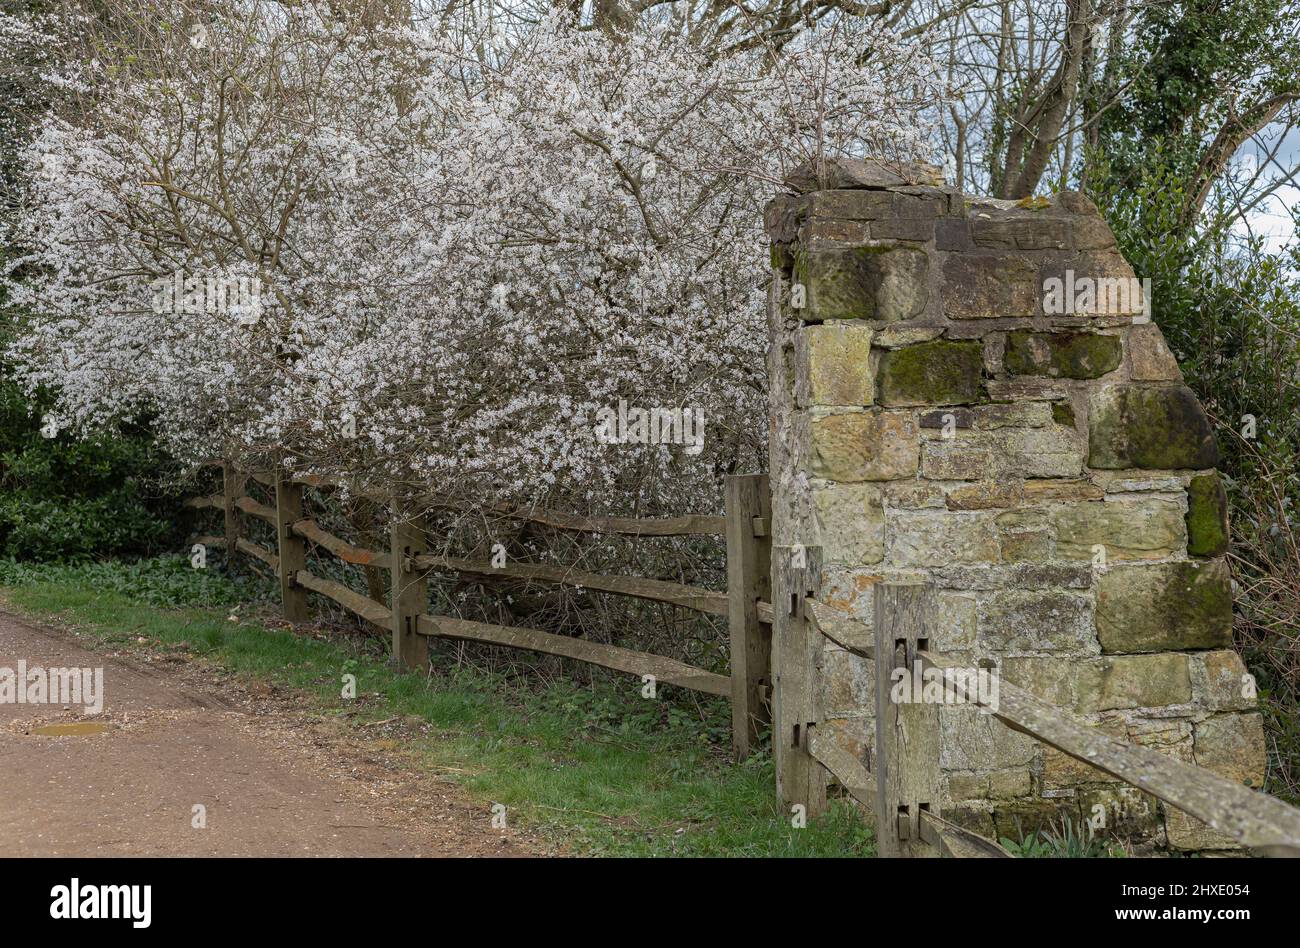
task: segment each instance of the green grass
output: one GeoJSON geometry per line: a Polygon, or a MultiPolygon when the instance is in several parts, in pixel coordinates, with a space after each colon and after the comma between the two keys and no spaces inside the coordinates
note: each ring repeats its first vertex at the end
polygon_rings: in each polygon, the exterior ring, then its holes
{"type": "Polygon", "coordinates": [[[418,766],[453,777],[488,814],[493,803],[503,803],[513,824],[524,824],[582,854],[722,856],[865,856],[873,854],[870,833],[849,806],[837,801],[825,815],[799,830],[776,808],[770,752],[766,749],[738,765],[728,759],[729,710],[725,701],[661,687],[658,699],[641,698],[639,679],[611,675],[586,686],[560,679],[541,686],[535,676],[507,677],[438,660],[432,680],[392,672],[375,646],[353,637],[312,636],[273,628],[258,620],[257,584],[230,582],[214,570],[192,571],[183,559],[33,568],[0,560],[0,589],[9,605],[37,618],[54,617],[117,649],[177,649],[201,655],[244,678],[292,687],[307,695],[319,713],[356,724],[414,714],[432,726],[407,746],[418,766]],[[356,674],[358,699],[340,698],[343,674],[356,674]]]}

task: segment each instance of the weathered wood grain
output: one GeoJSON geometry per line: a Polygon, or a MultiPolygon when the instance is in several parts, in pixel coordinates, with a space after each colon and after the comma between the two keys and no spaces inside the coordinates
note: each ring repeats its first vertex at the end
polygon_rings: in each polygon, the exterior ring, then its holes
{"type": "Polygon", "coordinates": [[[294,575],[295,583],[303,589],[308,589],[323,595],[364,619],[382,627],[388,627],[392,611],[363,594],[356,592],[343,584],[316,576],[305,569],[298,569],[294,575]]]}
{"type": "Polygon", "coordinates": [[[247,482],[247,474],[236,469],[233,464],[228,461],[222,464],[223,484],[222,504],[227,556],[233,559],[238,538],[244,534],[244,527],[237,505],[237,500],[244,492],[247,482]]]}
{"type": "Polygon", "coordinates": [[[876,793],[875,778],[867,767],[832,738],[818,733],[814,730],[809,743],[809,750],[812,756],[834,776],[849,794],[874,816],[876,805],[876,793]]]}
{"type": "Polygon", "coordinates": [[[428,639],[418,633],[418,618],[428,607],[428,586],[427,573],[414,567],[413,560],[427,551],[427,535],[424,517],[419,513],[406,511],[401,501],[395,497],[392,502],[394,518],[390,528],[390,550],[388,558],[392,566],[390,589],[392,661],[399,668],[424,672],[428,665],[428,639]]]}
{"type": "Polygon", "coordinates": [[[275,525],[277,516],[275,508],[262,504],[253,498],[245,495],[234,499],[234,506],[241,511],[264,520],[275,525]]]}
{"type": "Polygon", "coordinates": [[[252,556],[264,562],[278,573],[279,559],[273,552],[241,536],[236,542],[236,547],[239,551],[252,556]]]}
{"type": "Polygon", "coordinates": [[[945,857],[962,858],[1015,858],[1013,854],[997,843],[944,819],[934,812],[922,811],[920,822],[921,839],[945,857]]]}
{"type": "Polygon", "coordinates": [[[894,701],[891,684],[895,668],[910,675],[921,648],[929,641],[936,616],[936,596],[930,585],[879,583],[874,588],[874,652],[876,676],[876,741],[874,765],[877,787],[877,853],[883,857],[927,855],[927,845],[921,837],[920,820],[923,810],[940,811],[942,788],[939,766],[941,742],[938,705],[921,701],[894,701]]]}
{"type": "Polygon", "coordinates": [[[771,516],[768,475],[729,476],[726,487],[727,558],[733,747],[737,759],[747,759],[763,728],[770,724],[771,647],[771,626],[762,624],[758,608],[759,602],[771,596],[770,568],[771,539],[755,532],[754,523],[771,516]]]}
{"type": "Polygon", "coordinates": [[[329,551],[346,562],[358,565],[367,565],[385,568],[389,568],[391,564],[390,554],[358,547],[322,529],[313,519],[303,519],[292,524],[291,528],[295,534],[308,540],[329,551]]]}
{"type": "Polygon", "coordinates": [[[623,648],[521,627],[509,627],[439,616],[421,615],[418,619],[418,631],[425,635],[489,643],[562,656],[639,676],[651,675],[659,682],[719,696],[730,696],[730,679],[671,659],[623,648]]]}
{"type": "Polygon", "coordinates": [[[812,628],[804,605],[819,592],[821,548],[774,545],[772,551],[772,597],[774,617],[772,647],[773,713],[773,749],[778,799],[786,811],[801,804],[810,818],[824,812],[826,800],[824,771],[809,753],[809,741],[820,718],[822,637],[812,628]]]}
{"type": "Polygon", "coordinates": [[[716,615],[728,615],[728,597],[726,593],[680,584],[638,577],[590,573],[559,565],[524,563],[515,563],[496,568],[489,563],[439,555],[423,555],[415,557],[416,568],[442,570],[556,583],[665,603],[716,615]]]}
{"type": "MultiPolygon", "coordinates": [[[[276,504],[273,520],[277,531],[278,570],[280,581],[283,614],[285,619],[291,622],[303,622],[309,619],[310,611],[305,591],[296,581],[296,575],[301,572],[305,573],[306,551],[305,541],[292,531],[291,525],[303,519],[302,486],[282,477],[275,484],[276,504]]],[[[250,498],[241,498],[258,507],[262,507],[250,498]]]]}

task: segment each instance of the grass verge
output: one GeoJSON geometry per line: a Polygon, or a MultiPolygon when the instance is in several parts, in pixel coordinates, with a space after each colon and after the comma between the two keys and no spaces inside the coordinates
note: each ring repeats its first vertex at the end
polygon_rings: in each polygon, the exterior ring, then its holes
{"type": "Polygon", "coordinates": [[[776,807],[770,752],[765,749],[739,765],[728,761],[728,704],[663,687],[655,701],[641,697],[639,680],[608,675],[587,686],[559,678],[540,687],[536,676],[509,677],[462,665],[446,667],[428,678],[393,673],[372,644],[355,637],[279,629],[254,599],[256,583],[231,581],[212,571],[194,571],[181,559],[161,559],[132,564],[33,567],[0,560],[0,592],[9,607],[36,619],[55,618],[118,650],[171,649],[203,656],[243,678],[286,686],[305,694],[319,712],[357,724],[405,715],[417,716],[430,726],[409,750],[418,765],[458,781],[487,814],[493,802],[506,805],[511,818],[581,854],[636,856],[871,856],[871,835],[848,805],[837,801],[826,815],[797,830],[776,807]],[[357,700],[339,697],[344,674],[357,676],[357,700]]]}

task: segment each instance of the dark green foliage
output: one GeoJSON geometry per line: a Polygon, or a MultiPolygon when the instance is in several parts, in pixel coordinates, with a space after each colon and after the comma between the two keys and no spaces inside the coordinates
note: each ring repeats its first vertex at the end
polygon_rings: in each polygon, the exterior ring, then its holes
{"type": "Polygon", "coordinates": [[[138,433],[122,437],[103,436],[90,441],[78,441],[64,435],[48,440],[40,434],[39,420],[26,417],[26,406],[11,382],[0,383],[3,412],[0,433],[0,555],[37,560],[73,560],[121,554],[155,552],[174,542],[175,517],[179,512],[175,498],[162,494],[155,485],[164,461],[145,435],[138,433]]]}
{"type": "MultiPolygon", "coordinates": [[[[1294,798],[1300,793],[1300,733],[1294,712],[1300,699],[1300,672],[1294,658],[1300,631],[1300,400],[1300,258],[1293,240],[1288,250],[1270,253],[1259,241],[1243,240],[1238,207],[1210,199],[1196,226],[1187,226],[1186,206],[1201,188],[1200,167],[1208,145],[1231,117],[1251,122],[1251,107],[1300,88],[1300,37],[1291,0],[1196,0],[1186,3],[1145,5],[1137,15],[1132,42],[1123,43],[1093,106],[1115,90],[1124,89],[1117,102],[1099,114],[1083,186],[1101,209],[1138,276],[1152,278],[1152,313],[1216,430],[1230,514],[1238,645],[1259,686],[1272,748],[1269,791],[1294,798]]],[[[1194,552],[1221,548],[1219,537],[1200,537],[1194,552]]]]}

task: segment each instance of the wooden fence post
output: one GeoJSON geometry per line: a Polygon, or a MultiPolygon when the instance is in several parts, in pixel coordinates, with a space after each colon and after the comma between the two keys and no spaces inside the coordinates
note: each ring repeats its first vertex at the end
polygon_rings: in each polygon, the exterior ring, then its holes
{"type": "Polygon", "coordinates": [[[770,723],[771,653],[772,627],[759,621],[757,602],[770,600],[771,588],[770,496],[768,474],[730,476],[726,486],[726,524],[728,611],[729,618],[733,747],[737,760],[747,758],[763,727],[770,723]]]}
{"type": "Polygon", "coordinates": [[[232,562],[237,551],[236,543],[243,533],[243,527],[240,510],[235,505],[235,500],[244,495],[248,478],[246,473],[238,471],[230,460],[226,460],[222,462],[223,480],[223,496],[224,530],[228,562],[232,562]]]}
{"type": "Polygon", "coordinates": [[[876,690],[876,745],[874,761],[877,795],[877,855],[884,857],[931,855],[930,848],[921,838],[920,812],[928,810],[939,816],[940,800],[940,703],[924,702],[918,650],[928,650],[936,611],[934,590],[930,585],[878,583],[874,589],[874,643],[876,690]],[[901,682],[907,701],[893,701],[896,668],[904,671],[911,681],[901,682]]]}
{"type": "Polygon", "coordinates": [[[424,515],[406,515],[402,506],[395,497],[391,506],[393,518],[390,534],[391,570],[390,595],[393,664],[400,669],[424,672],[428,661],[428,641],[426,636],[417,633],[418,618],[427,608],[427,573],[413,568],[412,558],[427,553],[424,515]]]}
{"type": "Polygon", "coordinates": [[[772,635],[773,741],[778,799],[787,811],[796,805],[804,805],[806,817],[816,816],[825,809],[825,772],[810,752],[810,742],[820,717],[822,638],[805,614],[805,601],[818,595],[820,583],[821,547],[772,546],[773,631],[772,635]]]}
{"type": "Polygon", "coordinates": [[[292,524],[303,518],[302,486],[288,478],[282,467],[277,467],[275,487],[279,573],[284,619],[293,622],[303,622],[309,620],[310,614],[306,589],[296,582],[295,574],[306,567],[306,543],[304,539],[294,534],[290,528],[292,524]]]}

